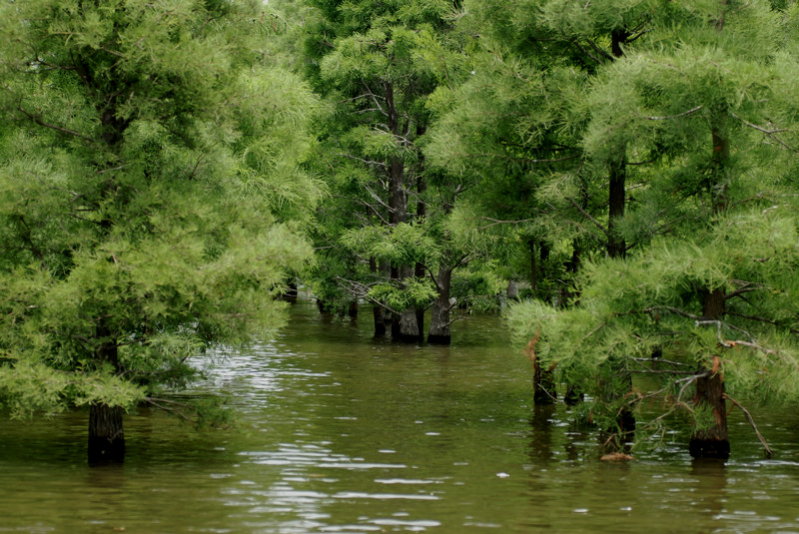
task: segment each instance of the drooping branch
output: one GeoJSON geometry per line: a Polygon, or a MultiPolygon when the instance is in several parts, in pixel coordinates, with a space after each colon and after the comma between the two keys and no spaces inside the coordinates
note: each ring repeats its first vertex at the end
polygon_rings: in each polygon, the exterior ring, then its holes
{"type": "Polygon", "coordinates": [[[27,111],[21,107],[17,107],[17,110],[37,125],[44,127],[75,137],[79,138],[94,144],[96,140],[88,136],[74,130],[53,124],[45,121],[39,116],[27,111]]]}
{"type": "Polygon", "coordinates": [[[745,407],[739,402],[725,393],[723,396],[743,412],[745,417],[752,428],[764,449],[765,456],[770,459],[773,455],[773,451],[762,434],[760,432],[755,422],[753,417],[747,408],[745,407]]]}
{"type": "Polygon", "coordinates": [[[683,117],[688,116],[701,110],[703,107],[701,104],[690,109],[680,113],[674,115],[662,116],[649,116],[643,117],[649,120],[654,121],[669,120],[683,117]]]}
{"type": "Polygon", "coordinates": [[[670,306],[654,306],[641,310],[641,313],[646,313],[651,315],[656,312],[665,311],[671,313],[694,320],[699,321],[701,317],[684,311],[678,308],[670,306]]]}
{"type": "Polygon", "coordinates": [[[585,209],[572,199],[568,197],[568,200],[580,213],[597,227],[606,237],[609,236],[609,230],[605,226],[589,213],[585,209]]]}

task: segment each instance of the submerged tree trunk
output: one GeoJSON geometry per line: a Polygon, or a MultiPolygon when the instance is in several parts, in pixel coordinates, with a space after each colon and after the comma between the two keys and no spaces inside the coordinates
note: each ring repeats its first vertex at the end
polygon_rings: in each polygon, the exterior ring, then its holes
{"type": "Polygon", "coordinates": [[[548,405],[553,404],[557,399],[557,394],[555,384],[553,378],[553,369],[544,369],[536,351],[536,347],[541,337],[540,330],[530,341],[526,348],[526,352],[533,366],[533,399],[536,405],[548,405]]]}
{"type": "Polygon", "coordinates": [[[377,338],[385,337],[387,333],[385,314],[384,309],[377,305],[373,305],[372,309],[373,313],[374,333],[374,337],[377,338]]]}
{"type": "Polygon", "coordinates": [[[298,287],[296,281],[292,281],[287,283],[286,289],[280,299],[291,304],[296,304],[298,300],[298,287]]]}
{"type": "MultiPolygon", "coordinates": [[[[625,258],[627,247],[625,240],[620,234],[618,226],[619,220],[624,216],[626,203],[626,171],[627,161],[623,154],[609,163],[608,211],[608,229],[607,252],[610,258],[625,258]]],[[[610,361],[614,378],[607,386],[613,390],[607,391],[608,401],[614,401],[625,395],[632,390],[632,375],[624,369],[621,361],[610,361]]],[[[619,434],[619,445],[631,439],[635,431],[636,423],[635,417],[630,407],[622,407],[616,417],[616,430],[619,434]]]]}
{"type": "MultiPolygon", "coordinates": [[[[387,333],[387,313],[380,305],[373,305],[372,309],[373,315],[374,333],[374,337],[377,338],[385,337],[387,333]]],[[[377,278],[377,277],[381,275],[381,271],[375,258],[371,257],[369,260],[370,273],[377,278]]]]}
{"type": "Polygon", "coordinates": [[[125,454],[125,443],[123,427],[123,409],[119,407],[112,407],[101,403],[91,405],[89,415],[88,440],[88,461],[91,466],[95,466],[123,462],[125,454]]]}
{"type": "Polygon", "coordinates": [[[399,317],[397,332],[397,335],[393,337],[394,340],[405,343],[420,343],[422,340],[422,335],[419,329],[418,321],[416,311],[415,309],[409,309],[402,312],[399,317]]]}
{"type": "Polygon", "coordinates": [[[347,310],[347,315],[352,321],[356,320],[358,315],[359,309],[358,300],[354,300],[349,302],[347,310]]]}
{"type": "Polygon", "coordinates": [[[709,409],[713,417],[713,423],[707,428],[695,431],[691,437],[689,444],[689,452],[693,458],[716,458],[727,459],[730,454],[730,443],[728,437],[728,432],[724,382],[721,372],[711,372],[709,375],[698,379],[696,383],[696,392],[693,400],[696,406],[709,409]]]}
{"type": "MultiPolygon", "coordinates": [[[[719,368],[720,363],[717,356],[713,358],[713,365],[711,369],[706,371],[706,375],[697,379],[695,395],[693,401],[697,409],[709,410],[712,415],[712,424],[705,428],[695,431],[691,437],[689,444],[689,452],[693,458],[728,458],[730,453],[730,445],[728,437],[728,431],[724,381],[723,376],[719,368]]],[[[703,319],[710,321],[720,320],[725,312],[726,294],[722,288],[703,292],[703,319]]]]}
{"type": "Polygon", "coordinates": [[[428,343],[442,345],[449,345],[451,341],[450,323],[451,324],[450,316],[452,305],[450,302],[450,292],[451,286],[452,268],[440,267],[436,280],[438,288],[438,295],[432,306],[431,320],[430,329],[428,335],[428,343]]]}
{"type": "Polygon", "coordinates": [[[533,363],[534,374],[533,379],[534,394],[533,398],[536,405],[547,405],[554,404],[557,400],[557,393],[552,370],[542,368],[540,362],[537,358],[533,363]]]}
{"type": "MultiPolygon", "coordinates": [[[[88,461],[91,466],[123,462],[125,453],[125,443],[123,427],[123,409],[118,406],[110,406],[104,403],[94,403],[90,405],[88,431],[88,461]]],[[[119,363],[118,347],[115,339],[105,320],[101,319],[96,328],[96,337],[99,342],[95,355],[98,360],[112,364],[117,374],[121,371],[119,363]]]]}

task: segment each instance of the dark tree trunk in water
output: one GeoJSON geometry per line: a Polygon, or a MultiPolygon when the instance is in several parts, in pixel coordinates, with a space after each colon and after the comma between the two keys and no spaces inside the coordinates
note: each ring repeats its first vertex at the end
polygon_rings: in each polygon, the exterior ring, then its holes
{"type": "MultiPolygon", "coordinates": [[[[374,337],[377,338],[385,337],[387,333],[386,318],[387,314],[383,308],[377,305],[373,305],[374,337]]],[[[373,256],[369,261],[370,272],[376,277],[382,272],[379,268],[376,260],[373,256]]]]}
{"type": "Polygon", "coordinates": [[[423,343],[423,334],[419,327],[417,312],[414,308],[409,308],[401,313],[392,324],[392,340],[397,342],[406,343],[423,343]]]}
{"type": "Polygon", "coordinates": [[[534,369],[533,383],[534,389],[534,401],[536,405],[547,405],[554,404],[557,399],[557,394],[552,371],[547,369],[543,369],[537,357],[533,363],[534,369]]]}
{"type": "MultiPolygon", "coordinates": [[[[419,343],[423,342],[423,332],[420,328],[417,315],[417,310],[414,308],[409,308],[397,314],[394,314],[391,327],[392,341],[402,343],[419,343]]],[[[404,266],[397,269],[392,269],[392,278],[399,280],[404,280],[413,276],[413,272],[410,267],[404,266]]]]}
{"type": "Polygon", "coordinates": [[[349,302],[347,313],[348,317],[352,320],[356,320],[358,315],[359,308],[357,300],[356,300],[349,302]]]}
{"type": "MultiPolygon", "coordinates": [[[[622,155],[609,163],[608,214],[608,229],[607,252],[610,258],[622,258],[626,256],[626,242],[620,235],[618,225],[620,219],[624,216],[626,203],[626,157],[622,155]]],[[[636,421],[631,409],[623,408],[617,416],[616,423],[621,444],[630,439],[635,430],[636,421]]],[[[613,387],[618,387],[618,391],[609,391],[608,395],[610,399],[617,399],[632,390],[632,376],[618,363],[613,371],[615,375],[620,378],[619,384],[614,383],[613,387]]],[[[620,34],[614,38],[626,38],[620,34]]]]}
{"type": "MultiPolygon", "coordinates": [[[[88,432],[88,461],[91,466],[113,463],[120,463],[124,461],[125,449],[125,444],[123,428],[123,408],[116,406],[110,406],[104,403],[95,403],[90,405],[88,432]]],[[[111,363],[118,374],[120,370],[117,342],[107,325],[105,320],[101,319],[96,328],[96,337],[100,344],[96,351],[95,356],[98,360],[111,363]]]]}
{"type": "MultiPolygon", "coordinates": [[[[713,424],[707,428],[694,432],[689,443],[689,452],[693,458],[728,458],[730,453],[730,445],[728,437],[728,432],[724,381],[719,366],[718,357],[714,357],[713,369],[709,370],[707,375],[697,379],[695,396],[693,400],[697,408],[709,409],[713,417],[713,424]]],[[[720,320],[725,312],[726,295],[722,288],[703,292],[703,316],[705,320],[720,320]]]]}
{"type": "Polygon", "coordinates": [[[726,406],[724,395],[724,384],[721,372],[717,372],[705,377],[699,378],[696,383],[696,392],[693,403],[697,406],[706,406],[712,411],[714,423],[708,428],[694,432],[689,443],[689,452],[693,458],[715,458],[728,459],[730,452],[730,443],[728,437],[726,406]]]}
{"type": "Polygon", "coordinates": [[[442,345],[447,345],[451,344],[450,319],[451,306],[450,301],[450,295],[452,268],[441,267],[437,276],[438,295],[432,306],[431,320],[430,329],[428,335],[428,343],[442,345]]]}
{"type": "Polygon", "coordinates": [[[373,308],[374,333],[374,337],[377,338],[386,337],[387,331],[385,320],[385,315],[384,311],[380,306],[374,305],[373,308]]]}
{"type": "Polygon", "coordinates": [[[584,400],[584,394],[578,388],[578,387],[572,384],[569,384],[564,395],[564,401],[566,405],[570,406],[574,406],[580,403],[584,400]]]}
{"type": "Polygon", "coordinates": [[[292,304],[296,304],[298,299],[298,288],[297,283],[292,281],[287,284],[286,290],[281,297],[282,300],[288,302],[292,304]]]}
{"type": "Polygon", "coordinates": [[[91,404],[89,415],[88,444],[88,461],[91,466],[95,466],[123,462],[125,453],[125,442],[123,428],[123,409],[119,407],[111,407],[105,404],[91,404]]]}
{"type": "Polygon", "coordinates": [[[533,398],[536,405],[549,405],[554,403],[557,399],[557,394],[552,371],[551,369],[544,369],[536,352],[536,346],[539,341],[541,336],[540,330],[530,341],[526,347],[526,351],[533,367],[533,398]]]}

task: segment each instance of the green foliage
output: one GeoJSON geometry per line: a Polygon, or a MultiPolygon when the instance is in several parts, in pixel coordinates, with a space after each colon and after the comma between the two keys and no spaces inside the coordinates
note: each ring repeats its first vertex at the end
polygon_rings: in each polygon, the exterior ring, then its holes
{"type": "Polygon", "coordinates": [[[297,77],[269,63],[258,51],[269,27],[258,2],[199,2],[180,0],[160,3],[114,0],[90,3],[37,0],[0,6],[0,36],[10,44],[0,52],[0,106],[8,120],[0,131],[0,301],[3,310],[0,350],[8,364],[0,366],[0,394],[14,416],[96,403],[127,407],[159,388],[182,386],[194,373],[187,361],[217,343],[245,343],[282,324],[281,306],[271,299],[280,292],[288,272],[304,268],[312,254],[303,233],[323,190],[300,167],[314,146],[306,132],[318,103],[297,77]]]}
{"type": "Polygon", "coordinates": [[[377,284],[370,289],[368,293],[368,297],[373,300],[385,304],[388,308],[398,312],[410,308],[426,308],[437,295],[436,289],[433,286],[432,282],[426,279],[414,278],[408,278],[400,284],[382,283],[377,284]]]}

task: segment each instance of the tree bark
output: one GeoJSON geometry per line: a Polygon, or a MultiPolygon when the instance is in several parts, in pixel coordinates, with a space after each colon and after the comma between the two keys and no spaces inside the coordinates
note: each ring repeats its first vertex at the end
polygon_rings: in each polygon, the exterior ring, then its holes
{"type": "Polygon", "coordinates": [[[124,462],[125,453],[125,441],[123,427],[123,408],[115,407],[100,403],[90,405],[88,435],[88,461],[90,466],[97,466],[124,462]]]}
{"type": "MultiPolygon", "coordinates": [[[[123,462],[125,453],[125,443],[123,427],[123,409],[118,406],[110,406],[104,403],[94,403],[90,405],[88,431],[88,461],[91,466],[123,462]]],[[[99,319],[94,333],[99,344],[94,354],[97,360],[110,363],[117,373],[121,372],[119,361],[117,343],[105,319],[99,319]]]]}
{"type": "Polygon", "coordinates": [[[536,240],[532,238],[528,240],[528,244],[530,259],[530,278],[531,292],[534,297],[538,293],[538,257],[536,244],[536,240]]]}
{"type": "Polygon", "coordinates": [[[626,178],[626,158],[622,156],[609,164],[608,215],[608,229],[607,252],[609,257],[614,258],[620,258],[626,256],[626,243],[619,233],[618,224],[619,220],[623,217],[625,212],[626,196],[625,188],[626,178]]]}
{"type": "Polygon", "coordinates": [[[392,341],[403,343],[423,343],[423,334],[419,329],[418,319],[415,309],[411,308],[400,313],[398,317],[392,324],[392,341]]]}
{"type": "Polygon", "coordinates": [[[451,306],[450,299],[452,268],[441,266],[436,279],[438,287],[438,295],[432,306],[431,321],[428,337],[428,343],[442,345],[447,345],[451,344],[450,319],[451,306]]]}
{"type": "Polygon", "coordinates": [[[727,459],[730,454],[730,443],[728,437],[728,432],[724,382],[721,372],[717,372],[705,377],[699,378],[696,383],[696,391],[693,401],[697,407],[703,406],[709,408],[713,416],[713,424],[708,428],[696,431],[692,435],[689,444],[689,452],[693,458],[716,458],[727,459]]]}
{"type": "MultiPolygon", "coordinates": [[[[689,443],[689,452],[693,458],[728,458],[730,453],[730,445],[728,437],[726,402],[724,395],[725,389],[723,375],[718,368],[718,357],[714,357],[714,363],[713,367],[706,376],[697,379],[695,394],[693,401],[695,406],[700,409],[709,409],[713,417],[713,425],[694,432],[689,443]]],[[[703,316],[704,320],[720,320],[725,312],[725,293],[722,288],[709,291],[702,292],[703,316]]]]}
{"type": "Polygon", "coordinates": [[[540,360],[536,351],[536,347],[541,337],[541,333],[539,330],[534,337],[529,342],[526,348],[526,352],[533,366],[533,397],[535,405],[549,405],[554,403],[557,399],[556,389],[552,374],[552,369],[544,369],[541,365],[540,360]]]}
{"type": "Polygon", "coordinates": [[[548,369],[543,369],[537,357],[533,364],[534,373],[533,374],[533,384],[534,392],[533,396],[534,402],[537,406],[554,404],[557,400],[557,393],[552,371],[548,369]]]}
{"type": "MultiPolygon", "coordinates": [[[[374,334],[374,338],[381,338],[386,336],[387,332],[387,326],[386,311],[381,307],[377,305],[373,305],[372,310],[373,314],[374,334]]],[[[380,275],[381,271],[375,258],[371,257],[369,261],[370,272],[376,277],[380,275]]]]}
{"type": "MultiPolygon", "coordinates": [[[[626,242],[620,235],[618,225],[620,219],[624,216],[626,203],[626,157],[622,155],[610,162],[609,166],[608,213],[608,228],[607,255],[612,258],[624,258],[626,254],[626,242]]],[[[616,425],[620,434],[620,442],[628,441],[635,431],[636,421],[631,409],[624,408],[619,413],[616,419],[616,425]]],[[[619,364],[614,364],[613,372],[619,379],[621,384],[618,391],[608,391],[609,398],[616,399],[632,390],[632,376],[619,364]]],[[[617,384],[613,380],[614,387],[617,384]]]]}

